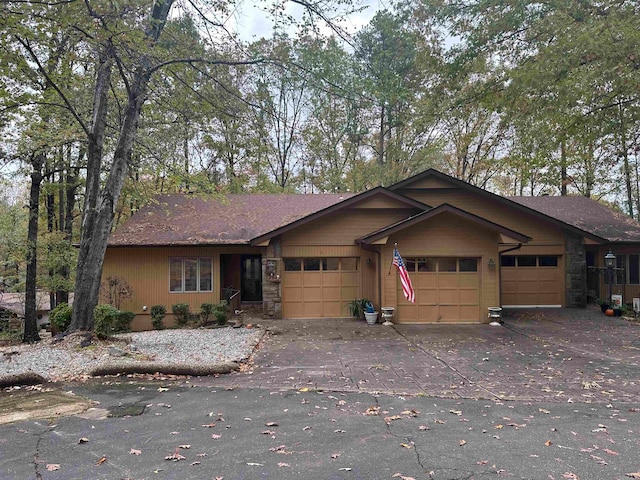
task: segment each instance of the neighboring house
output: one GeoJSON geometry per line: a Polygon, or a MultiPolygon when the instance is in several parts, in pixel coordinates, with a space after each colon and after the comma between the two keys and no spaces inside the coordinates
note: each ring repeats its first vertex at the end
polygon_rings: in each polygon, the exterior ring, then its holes
{"type": "Polygon", "coordinates": [[[130,285],[134,296],[121,307],[135,312],[134,329],[150,328],[149,307],[161,303],[170,313],[172,304],[187,302],[196,313],[202,304],[220,301],[227,286],[239,290],[242,304],[260,303],[265,317],[292,318],[348,317],[347,302],[357,298],[369,298],[376,307],[395,307],[395,323],[459,322],[464,323],[486,323],[488,306],[585,307],[589,295],[606,294],[600,268],[605,254],[612,248],[620,265],[617,288],[629,303],[640,291],[640,224],[583,197],[501,197],[431,169],[387,188],[377,187],[361,194],[327,195],[249,194],[207,198],[200,196],[165,195],[138,211],[111,235],[106,253],[103,277],[120,277],[130,285]],[[407,266],[415,291],[416,303],[406,302],[392,259],[395,243],[407,266]]]}
{"type": "MultiPolygon", "coordinates": [[[[25,293],[16,293],[0,292],[0,311],[5,311],[20,319],[24,319],[25,307],[25,293]]],[[[50,302],[49,293],[44,291],[36,291],[36,316],[38,328],[41,328],[49,324],[50,302]]],[[[70,294],[70,300],[72,303],[73,294],[70,294]]]]}

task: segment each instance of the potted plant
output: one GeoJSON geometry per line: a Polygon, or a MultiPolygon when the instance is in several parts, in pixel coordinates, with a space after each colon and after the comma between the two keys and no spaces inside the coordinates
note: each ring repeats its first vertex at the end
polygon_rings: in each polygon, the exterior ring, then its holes
{"type": "Polygon", "coordinates": [[[378,312],[375,309],[373,305],[370,301],[366,301],[364,305],[364,313],[365,319],[369,325],[373,325],[373,324],[377,323],[378,312]]]}
{"type": "Polygon", "coordinates": [[[363,319],[366,306],[367,303],[371,303],[366,299],[353,299],[347,304],[347,308],[352,317],[360,319],[363,319]]]}
{"type": "Polygon", "coordinates": [[[600,304],[600,306],[602,313],[606,313],[606,310],[609,309],[610,305],[610,302],[607,300],[602,298],[598,298],[596,301],[599,306],[600,304]]]}

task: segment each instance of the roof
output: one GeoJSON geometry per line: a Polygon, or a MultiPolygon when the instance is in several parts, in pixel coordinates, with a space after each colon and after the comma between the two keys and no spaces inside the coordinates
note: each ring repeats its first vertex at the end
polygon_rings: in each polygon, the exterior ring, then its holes
{"type": "Polygon", "coordinates": [[[248,244],[250,240],[293,222],[351,197],[354,194],[237,194],[211,196],[174,194],[158,196],[154,201],[143,207],[118,228],[109,238],[108,246],[148,246],[248,244]]]}
{"type": "Polygon", "coordinates": [[[253,239],[252,244],[256,245],[268,239],[286,232],[299,226],[333,213],[337,210],[354,206],[376,196],[384,196],[395,200],[405,205],[409,208],[415,209],[423,211],[432,208],[423,203],[408,197],[393,192],[384,187],[375,187],[375,188],[353,196],[337,204],[333,205],[306,217],[271,231],[253,239]]]}
{"type": "Polygon", "coordinates": [[[426,220],[430,219],[442,213],[447,213],[455,215],[497,232],[518,242],[527,243],[531,238],[520,233],[470,213],[451,205],[445,203],[426,211],[422,212],[409,218],[383,228],[369,234],[357,240],[357,243],[363,243],[367,244],[375,242],[384,237],[426,220]]]}
{"type": "MultiPolygon", "coordinates": [[[[2,309],[13,312],[19,316],[24,316],[25,308],[25,293],[1,292],[0,295],[0,309],[2,309]]],[[[42,311],[46,312],[50,311],[50,299],[49,292],[41,291],[36,291],[36,311],[42,311]]],[[[73,293],[69,293],[69,303],[73,304],[73,293]]]]}
{"type": "MultiPolygon", "coordinates": [[[[557,216],[553,213],[549,213],[530,206],[523,202],[517,202],[514,198],[526,198],[524,197],[505,197],[494,193],[443,173],[437,170],[431,168],[388,187],[392,191],[412,190],[411,185],[426,178],[432,177],[449,182],[453,186],[477,193],[479,195],[499,202],[510,207],[532,214],[559,227],[577,234],[586,236],[597,242],[601,242],[607,238],[599,235],[576,224],[572,221],[567,221],[557,216]]],[[[640,241],[639,237],[634,241],[640,241]]]]}
{"type": "Polygon", "coordinates": [[[640,242],[640,223],[624,214],[617,212],[594,200],[583,196],[512,196],[508,199],[562,221],[575,227],[612,242],[640,242]]]}

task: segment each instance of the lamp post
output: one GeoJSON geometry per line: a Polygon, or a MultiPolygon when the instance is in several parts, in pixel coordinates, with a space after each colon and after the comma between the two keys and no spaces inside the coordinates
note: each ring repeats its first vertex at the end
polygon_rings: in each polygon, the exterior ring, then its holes
{"type": "Polygon", "coordinates": [[[604,256],[605,261],[605,265],[607,273],[609,288],[609,303],[613,309],[612,300],[612,289],[613,275],[613,271],[615,267],[616,257],[610,249],[608,253],[604,256]]]}

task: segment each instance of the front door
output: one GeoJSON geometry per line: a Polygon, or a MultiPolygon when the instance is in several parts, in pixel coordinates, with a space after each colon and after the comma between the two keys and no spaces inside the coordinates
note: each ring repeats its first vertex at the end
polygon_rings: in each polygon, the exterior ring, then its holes
{"type": "Polygon", "coordinates": [[[244,302],[257,302],[262,301],[262,260],[260,255],[243,255],[241,258],[241,300],[244,302]]]}

